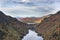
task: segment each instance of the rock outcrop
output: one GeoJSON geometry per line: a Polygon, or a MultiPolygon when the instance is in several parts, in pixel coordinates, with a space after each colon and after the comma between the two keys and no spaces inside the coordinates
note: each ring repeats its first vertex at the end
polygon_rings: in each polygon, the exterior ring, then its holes
{"type": "Polygon", "coordinates": [[[21,40],[23,37],[24,36],[27,34],[28,30],[28,28],[26,23],[23,23],[17,20],[17,19],[10,16],[5,15],[1,10],[0,13],[0,40],[21,40]]]}
{"type": "Polygon", "coordinates": [[[50,17],[46,18],[43,19],[41,23],[37,26],[35,27],[36,31],[38,34],[43,36],[44,40],[60,40],[60,12],[59,10],[56,14],[52,14],[50,17]]]}

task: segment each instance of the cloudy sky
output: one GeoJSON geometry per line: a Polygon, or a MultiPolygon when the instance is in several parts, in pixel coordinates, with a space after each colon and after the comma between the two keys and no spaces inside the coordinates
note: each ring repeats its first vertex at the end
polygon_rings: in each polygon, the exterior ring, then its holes
{"type": "Polygon", "coordinates": [[[0,0],[0,10],[2,11],[7,15],[9,15],[13,17],[32,17],[30,16],[34,17],[32,16],[39,17],[50,14],[57,12],[59,9],[60,11],[60,0],[0,0]]]}

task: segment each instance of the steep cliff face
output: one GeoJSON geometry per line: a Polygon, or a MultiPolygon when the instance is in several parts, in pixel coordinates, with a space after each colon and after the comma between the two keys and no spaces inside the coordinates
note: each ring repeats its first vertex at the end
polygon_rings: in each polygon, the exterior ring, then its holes
{"type": "Polygon", "coordinates": [[[38,31],[38,34],[43,36],[44,38],[44,40],[60,40],[60,12],[59,10],[56,14],[52,14],[50,17],[46,18],[44,18],[44,19],[39,25],[35,27],[36,31],[37,33],[38,31]]]}
{"type": "Polygon", "coordinates": [[[11,16],[6,16],[1,10],[0,13],[0,40],[21,40],[22,37],[23,39],[24,34],[25,36],[28,31],[28,29],[27,24],[23,23],[19,21],[15,18],[9,17],[11,16]]]}

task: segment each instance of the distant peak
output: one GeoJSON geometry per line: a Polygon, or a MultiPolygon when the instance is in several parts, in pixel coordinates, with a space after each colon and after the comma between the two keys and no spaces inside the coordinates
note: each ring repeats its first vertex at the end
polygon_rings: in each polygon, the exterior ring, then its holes
{"type": "Polygon", "coordinates": [[[6,15],[1,11],[0,11],[0,15],[6,15]]]}
{"type": "Polygon", "coordinates": [[[60,14],[60,11],[58,11],[57,14],[60,14]]]}
{"type": "Polygon", "coordinates": [[[0,13],[3,13],[1,10],[0,13]]]}

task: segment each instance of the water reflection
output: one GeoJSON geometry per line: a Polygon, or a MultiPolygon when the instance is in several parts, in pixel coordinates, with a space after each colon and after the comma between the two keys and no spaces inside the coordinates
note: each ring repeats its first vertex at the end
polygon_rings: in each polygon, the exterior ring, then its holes
{"type": "Polygon", "coordinates": [[[40,36],[38,36],[36,32],[31,30],[29,30],[29,33],[25,36],[24,37],[22,40],[42,40],[44,39],[40,36]]]}

